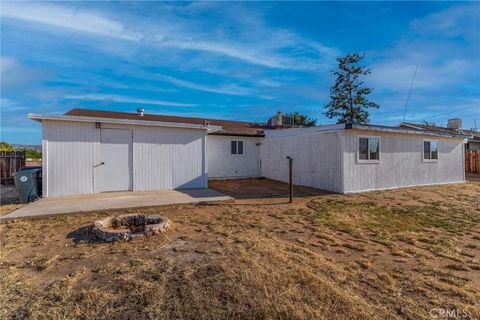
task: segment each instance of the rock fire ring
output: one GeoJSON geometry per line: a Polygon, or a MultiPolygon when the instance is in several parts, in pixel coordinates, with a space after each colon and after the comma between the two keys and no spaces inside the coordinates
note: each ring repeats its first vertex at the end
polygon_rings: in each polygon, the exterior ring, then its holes
{"type": "Polygon", "coordinates": [[[96,237],[100,239],[108,242],[122,240],[127,241],[135,238],[154,235],[165,232],[170,228],[171,224],[168,218],[157,215],[126,214],[113,217],[108,217],[94,222],[93,227],[93,232],[96,237]]]}

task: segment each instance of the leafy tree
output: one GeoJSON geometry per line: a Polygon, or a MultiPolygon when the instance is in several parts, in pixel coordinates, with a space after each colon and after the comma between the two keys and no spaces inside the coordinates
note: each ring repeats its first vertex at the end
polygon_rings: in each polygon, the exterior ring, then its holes
{"type": "Polygon", "coordinates": [[[11,145],[6,142],[1,141],[0,144],[0,151],[15,151],[15,150],[11,145]]]}
{"type": "Polygon", "coordinates": [[[42,153],[32,149],[23,148],[25,149],[20,150],[25,152],[26,158],[38,159],[42,158],[42,153]]]}
{"type": "Polygon", "coordinates": [[[337,118],[337,123],[368,123],[369,119],[369,113],[367,109],[372,108],[380,108],[377,104],[368,100],[366,96],[372,92],[372,89],[363,86],[363,82],[361,78],[371,73],[371,70],[359,65],[360,61],[366,56],[357,53],[353,53],[337,59],[338,63],[338,71],[333,72],[337,76],[335,84],[330,88],[330,102],[325,107],[325,116],[329,118],[337,118]]]}
{"type": "Polygon", "coordinates": [[[293,117],[295,125],[304,126],[308,126],[306,127],[312,126],[316,126],[317,120],[317,119],[310,118],[307,116],[299,113],[299,112],[295,112],[291,114],[286,115],[293,117]]]}

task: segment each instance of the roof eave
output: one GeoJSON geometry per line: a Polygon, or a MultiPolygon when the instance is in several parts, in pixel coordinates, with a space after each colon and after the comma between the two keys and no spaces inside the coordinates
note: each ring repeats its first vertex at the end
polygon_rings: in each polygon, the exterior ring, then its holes
{"type": "Polygon", "coordinates": [[[27,118],[37,121],[41,122],[44,120],[69,121],[80,122],[95,122],[117,124],[150,126],[169,127],[206,130],[209,134],[220,130],[223,128],[220,126],[204,125],[196,124],[169,122],[156,121],[144,120],[120,119],[111,118],[91,117],[76,116],[64,115],[45,115],[39,114],[29,113],[27,118]]]}
{"type": "Polygon", "coordinates": [[[418,129],[414,128],[410,129],[402,127],[391,127],[374,125],[362,124],[345,124],[345,129],[352,129],[363,130],[378,131],[398,133],[402,133],[422,135],[437,136],[444,137],[459,138],[468,139],[472,137],[468,135],[458,134],[453,134],[440,132],[436,132],[423,129],[418,129]]]}
{"type": "MultiPolygon", "coordinates": [[[[220,130],[212,133],[211,134],[215,135],[224,136],[235,136],[254,137],[265,137],[265,134],[261,133],[250,133],[252,134],[246,133],[241,133],[229,132],[225,132],[220,130]]],[[[210,134],[210,132],[208,133],[210,134]]]]}
{"type": "Polygon", "coordinates": [[[429,130],[423,127],[408,123],[402,123],[401,122],[400,127],[405,127],[412,128],[418,130],[424,131],[437,133],[437,132],[448,135],[457,136],[463,137],[469,140],[469,141],[474,140],[475,140],[475,136],[471,134],[464,134],[466,133],[460,134],[449,133],[442,131],[437,131],[429,130]]]}

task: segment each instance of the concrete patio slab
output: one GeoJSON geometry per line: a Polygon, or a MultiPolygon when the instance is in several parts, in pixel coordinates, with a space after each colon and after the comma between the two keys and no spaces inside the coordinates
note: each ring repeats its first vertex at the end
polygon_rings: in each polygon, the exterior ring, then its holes
{"type": "Polygon", "coordinates": [[[152,192],[113,192],[97,194],[47,198],[33,202],[17,210],[0,217],[1,220],[16,218],[30,218],[69,213],[84,212],[113,209],[159,206],[165,205],[182,204],[204,202],[210,202],[229,201],[234,199],[212,189],[189,189],[187,190],[167,190],[152,192]]]}

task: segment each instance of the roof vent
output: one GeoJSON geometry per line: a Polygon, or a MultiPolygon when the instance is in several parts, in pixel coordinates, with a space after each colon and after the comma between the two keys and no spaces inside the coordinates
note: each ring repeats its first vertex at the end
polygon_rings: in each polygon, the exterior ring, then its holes
{"type": "Polygon", "coordinates": [[[144,113],[144,109],[142,108],[137,108],[137,110],[136,110],[138,115],[142,117],[143,117],[144,113]]]}
{"type": "Polygon", "coordinates": [[[458,118],[454,118],[452,119],[448,119],[448,121],[447,128],[452,129],[459,131],[462,129],[462,119],[458,118]]]}
{"type": "Polygon", "coordinates": [[[287,115],[286,115],[280,111],[278,111],[276,115],[272,117],[268,120],[268,124],[270,127],[279,128],[284,128],[294,126],[294,120],[293,116],[287,115]]]}

